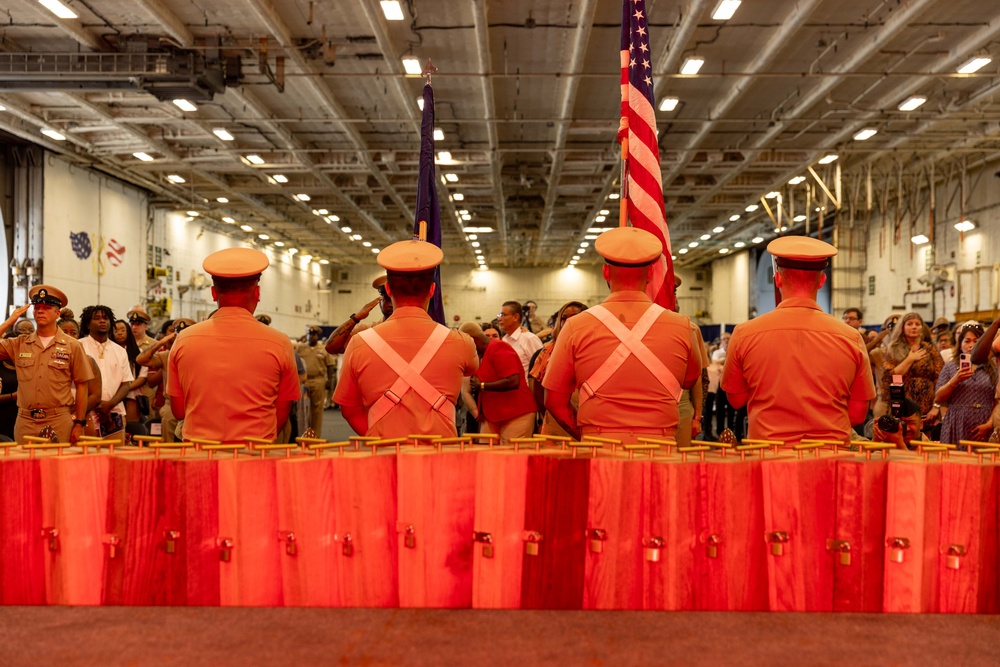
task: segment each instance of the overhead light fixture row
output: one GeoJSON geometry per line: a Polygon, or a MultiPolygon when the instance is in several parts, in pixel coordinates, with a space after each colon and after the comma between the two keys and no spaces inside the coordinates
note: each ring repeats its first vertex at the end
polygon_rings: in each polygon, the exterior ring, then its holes
{"type": "Polygon", "coordinates": [[[914,110],[923,105],[927,100],[926,96],[916,95],[908,98],[898,106],[898,110],[906,112],[914,110]]]}
{"type": "Polygon", "coordinates": [[[877,134],[878,130],[874,128],[864,128],[854,135],[853,139],[857,141],[864,141],[869,139],[877,134]]]}
{"type": "Polygon", "coordinates": [[[679,98],[670,96],[662,98],[658,108],[661,111],[667,112],[674,111],[679,104],[679,98]]]}
{"type": "Polygon", "coordinates": [[[711,16],[713,20],[724,21],[731,19],[741,4],[741,0],[721,0],[714,9],[711,16]]]}
{"type": "Polygon", "coordinates": [[[699,56],[689,56],[683,63],[679,72],[684,75],[696,75],[701,69],[705,62],[704,58],[699,56]]]}
{"type": "Polygon", "coordinates": [[[973,58],[965,63],[957,69],[957,72],[963,74],[970,74],[976,72],[992,62],[992,58],[987,55],[981,55],[973,58]]]}
{"type": "Polygon", "coordinates": [[[400,21],[404,20],[404,15],[402,9],[398,0],[380,0],[381,7],[386,19],[390,21],[400,21]]]}
{"type": "Polygon", "coordinates": [[[64,19],[75,19],[79,16],[68,7],[58,0],[39,0],[39,3],[59,18],[64,19]]]}

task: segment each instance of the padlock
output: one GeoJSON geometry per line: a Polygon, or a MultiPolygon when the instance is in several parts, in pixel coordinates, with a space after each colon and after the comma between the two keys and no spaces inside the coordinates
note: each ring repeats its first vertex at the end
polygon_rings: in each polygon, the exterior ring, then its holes
{"type": "Polygon", "coordinates": [[[905,537],[896,537],[887,539],[887,545],[889,548],[889,558],[891,562],[900,563],[904,562],[904,554],[905,550],[910,548],[910,540],[905,537]]]}
{"type": "Polygon", "coordinates": [[[524,531],[522,538],[525,542],[525,554],[531,556],[538,556],[540,549],[540,543],[543,538],[542,534],[534,531],[524,531]]]}
{"type": "Polygon", "coordinates": [[[405,530],[404,537],[404,546],[407,548],[412,549],[416,548],[415,531],[414,527],[412,525],[408,525],[405,530]]]}
{"type": "Polygon", "coordinates": [[[706,540],[706,554],[708,558],[714,559],[718,557],[718,547],[721,542],[721,536],[712,533],[706,540]]]}
{"type": "Polygon", "coordinates": [[[587,536],[589,539],[589,549],[591,552],[596,554],[603,553],[604,548],[604,544],[607,538],[606,531],[602,529],[591,529],[587,531],[587,536]]]}
{"type": "Polygon", "coordinates": [[[647,562],[655,563],[660,561],[662,547],[664,543],[664,538],[657,536],[643,539],[644,553],[644,557],[647,562]]]}
{"type": "Polygon", "coordinates": [[[343,538],[342,554],[347,557],[352,557],[354,553],[354,549],[353,542],[352,538],[350,534],[345,534],[343,538]]]}
{"type": "Polygon", "coordinates": [[[180,536],[180,531],[170,530],[165,531],[165,552],[168,554],[175,554],[176,550],[176,542],[180,536]]]}
{"type": "Polygon", "coordinates": [[[113,560],[116,556],[117,550],[117,546],[120,542],[120,538],[116,535],[107,535],[104,541],[108,546],[108,558],[113,560]]]}
{"type": "Polygon", "coordinates": [[[851,547],[850,542],[843,540],[828,539],[826,542],[826,546],[827,550],[837,552],[839,565],[844,566],[849,566],[851,563],[851,547]]]}
{"type": "Polygon", "coordinates": [[[788,533],[784,531],[775,531],[773,532],[766,533],[766,540],[770,545],[771,554],[774,556],[782,556],[784,552],[783,547],[784,543],[789,541],[788,533]]]}
{"type": "Polygon", "coordinates": [[[949,546],[946,555],[946,567],[949,569],[958,570],[961,566],[961,558],[967,553],[964,545],[953,544],[949,546]]]}
{"type": "Polygon", "coordinates": [[[279,541],[284,542],[286,555],[293,556],[293,557],[297,555],[297,548],[296,537],[293,532],[279,531],[278,536],[279,541]]]}
{"type": "Polygon", "coordinates": [[[59,552],[59,530],[53,527],[46,527],[41,530],[41,537],[47,541],[47,547],[50,552],[59,552]]]}
{"type": "Polygon", "coordinates": [[[494,555],[494,547],[492,534],[488,532],[474,531],[473,536],[473,540],[482,544],[481,555],[485,558],[493,559],[494,555]]]}
{"type": "Polygon", "coordinates": [[[230,538],[219,538],[217,542],[220,549],[220,562],[231,562],[231,554],[233,546],[233,540],[230,538]]]}

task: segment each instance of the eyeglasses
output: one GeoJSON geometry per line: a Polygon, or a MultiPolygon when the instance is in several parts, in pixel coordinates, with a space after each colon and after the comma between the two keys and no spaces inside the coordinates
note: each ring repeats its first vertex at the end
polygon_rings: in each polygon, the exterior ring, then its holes
{"type": "Polygon", "coordinates": [[[506,315],[506,314],[501,312],[496,315],[497,319],[503,319],[506,315]]]}

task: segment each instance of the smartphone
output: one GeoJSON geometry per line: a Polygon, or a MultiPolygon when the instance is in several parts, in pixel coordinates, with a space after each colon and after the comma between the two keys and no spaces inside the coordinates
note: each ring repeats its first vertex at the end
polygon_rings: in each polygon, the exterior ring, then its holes
{"type": "Polygon", "coordinates": [[[960,354],[959,369],[962,370],[971,369],[971,355],[966,353],[960,354]]]}

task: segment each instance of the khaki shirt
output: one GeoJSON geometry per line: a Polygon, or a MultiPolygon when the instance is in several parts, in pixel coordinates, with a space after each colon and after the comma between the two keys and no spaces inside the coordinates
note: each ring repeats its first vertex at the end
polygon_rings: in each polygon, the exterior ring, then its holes
{"type": "Polygon", "coordinates": [[[75,405],[74,385],[87,382],[94,377],[90,364],[79,342],[59,330],[47,347],[43,347],[36,333],[0,340],[0,359],[10,359],[15,366],[18,380],[17,404],[20,409],[67,407],[75,405]]]}
{"type": "Polygon", "coordinates": [[[821,310],[815,301],[807,298],[786,298],[774,311],[737,326],[728,344],[726,360],[720,386],[724,392],[748,393],[749,437],[796,443],[806,437],[821,439],[846,440],[852,430],[847,408],[850,400],[866,401],[876,397],[868,351],[859,332],[821,310]]]}
{"type": "Polygon", "coordinates": [[[335,367],[336,364],[335,357],[326,352],[325,347],[322,342],[318,342],[315,346],[311,346],[307,343],[298,344],[296,351],[303,361],[305,365],[308,379],[314,379],[321,378],[326,380],[328,376],[328,367],[335,367]]]}
{"type": "MultiPolygon", "coordinates": [[[[577,416],[578,426],[586,433],[591,426],[606,430],[623,430],[649,428],[676,429],[679,421],[678,404],[650,370],[631,354],[598,392],[580,406],[577,416]]],[[[565,322],[553,350],[543,382],[544,388],[569,393],[575,391],[596,372],[620,345],[619,339],[598,319],[585,311],[565,322]]],[[[659,317],[642,341],[675,377],[681,386],[691,383],[700,377],[702,361],[688,317],[665,310],[659,317]]],[[[637,291],[621,291],[612,294],[601,304],[631,330],[652,303],[645,293],[637,291]]]]}

